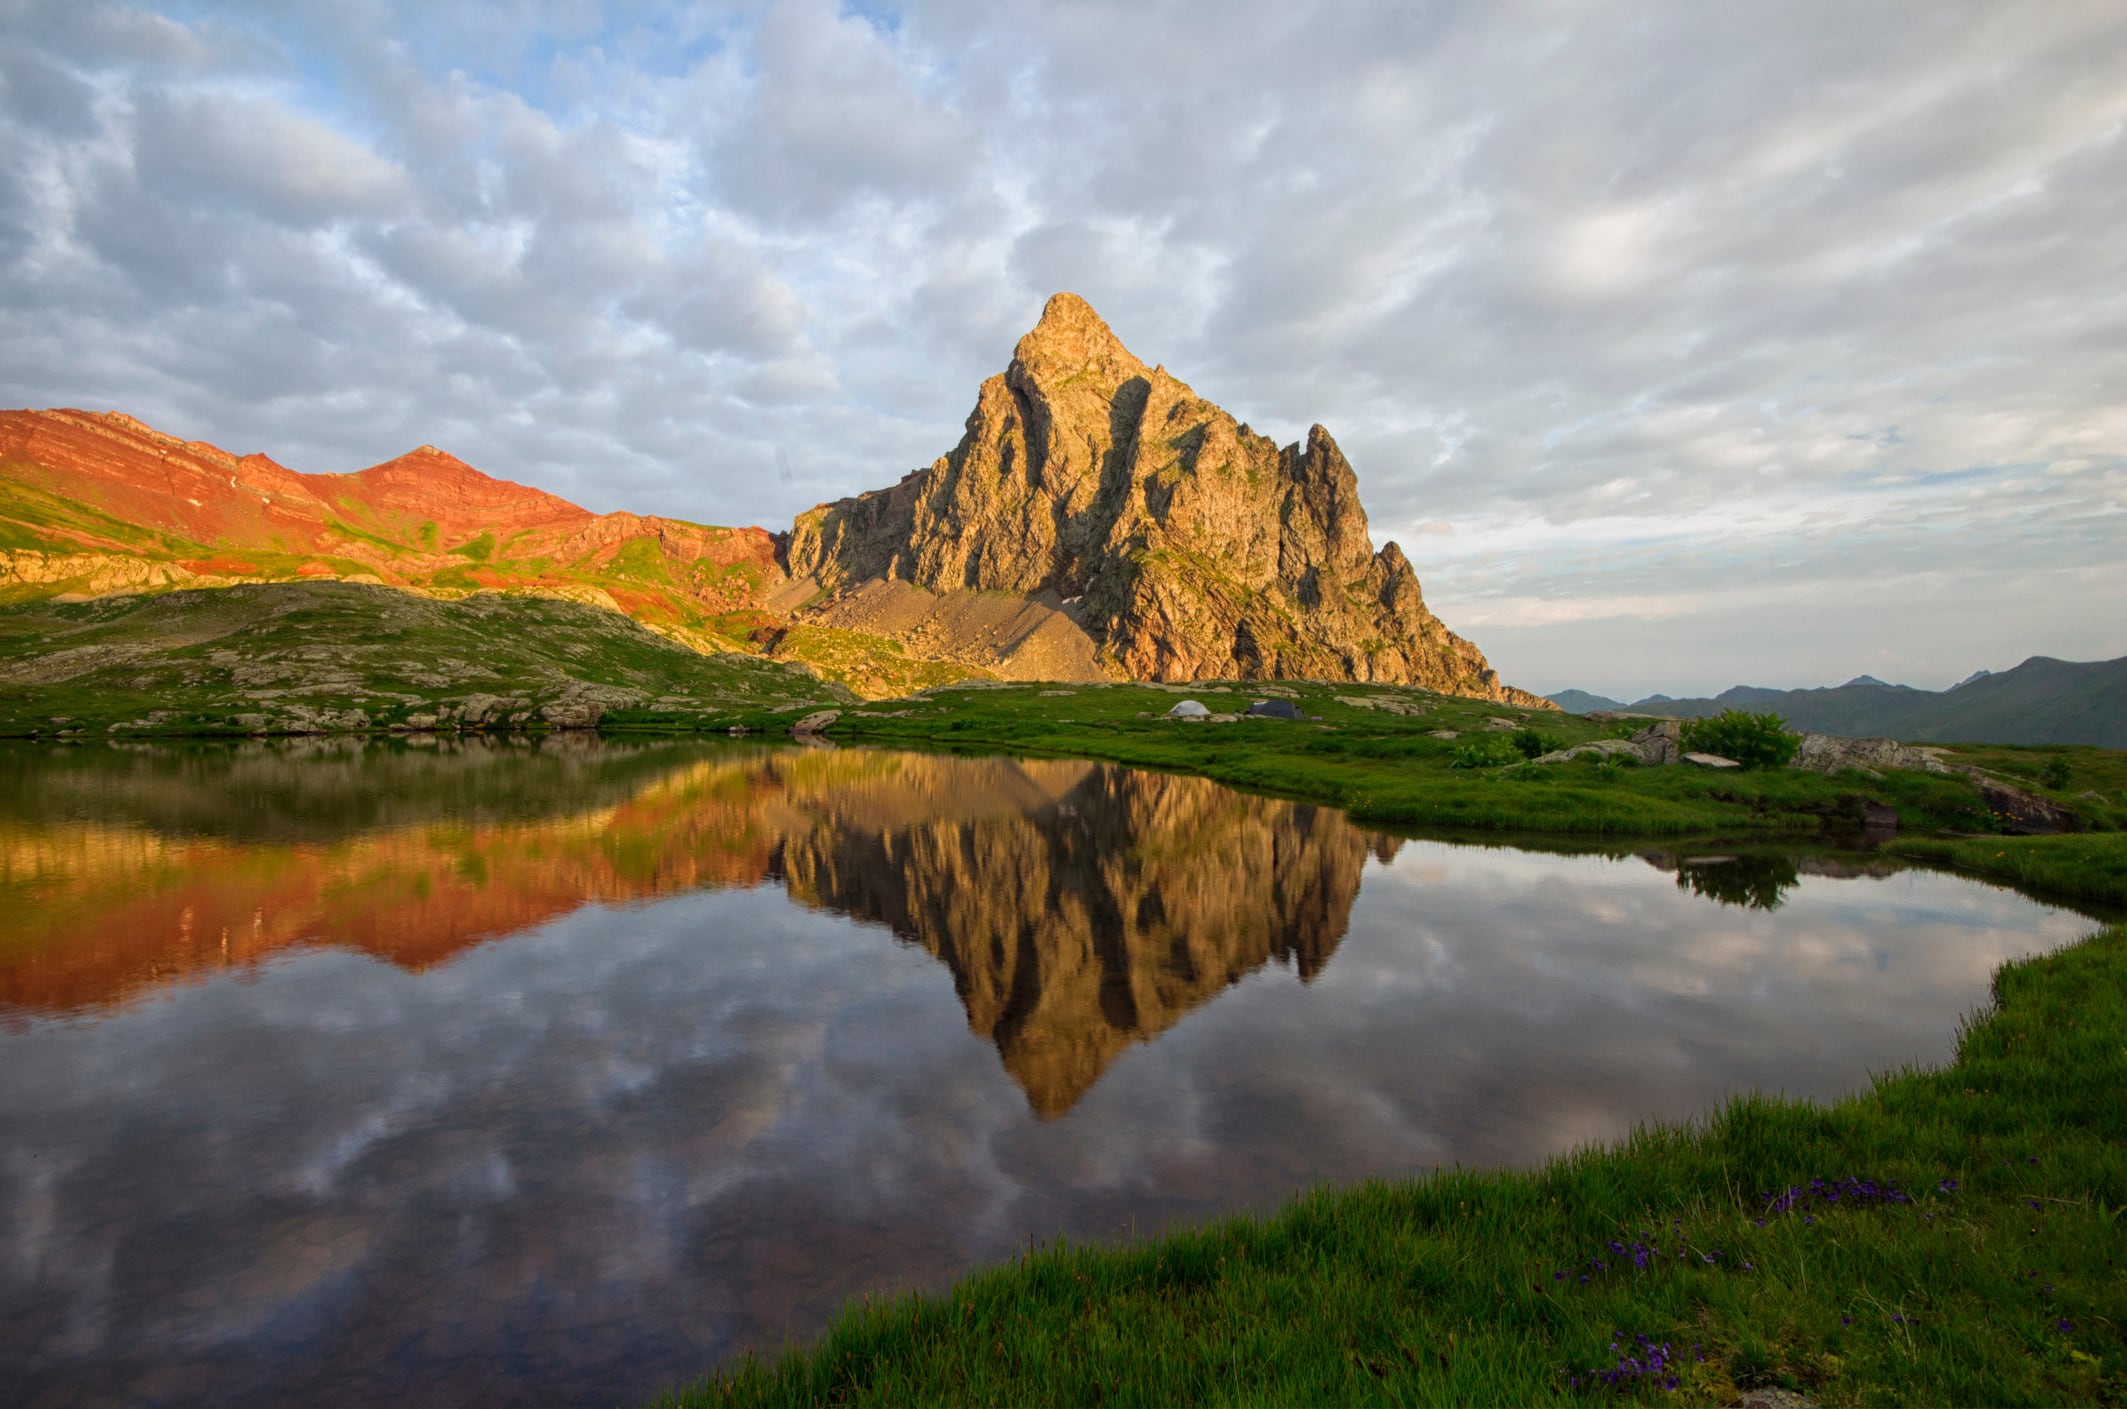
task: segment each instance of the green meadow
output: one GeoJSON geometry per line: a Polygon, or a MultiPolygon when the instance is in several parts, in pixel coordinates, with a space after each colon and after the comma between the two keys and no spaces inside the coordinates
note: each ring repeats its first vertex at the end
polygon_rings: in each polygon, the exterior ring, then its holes
{"type": "MultiPolygon", "coordinates": [[[[1050,1246],[967,1278],[947,1292],[853,1305],[812,1345],[743,1358],[660,1401],[666,1405],[952,1402],[1029,1404],[1733,1402],[1745,1388],[1776,1386],[1823,1404],[2127,1404],[2127,927],[2111,927],[2057,953],[2006,966],[1994,978],[1992,1007],[1967,1023],[1948,1067],[1880,1073],[1865,1092],[1827,1107],[1759,1095],[1737,1100],[1691,1124],[1643,1127],[1615,1146],[1582,1150],[1532,1171],[1439,1170],[1404,1181],[1307,1192],[1280,1210],[1120,1246],[1050,1246]]],[[[2017,883],[2062,866],[2085,898],[2127,905],[2127,850],[2118,837],[2002,838],[1949,861],[2017,883]]]]}
{"type": "MultiPolygon", "coordinates": [[[[661,1405],[954,1402],[1059,1404],[1667,1402],[1726,1405],[1748,1389],[1775,1387],[1822,1404],[2127,1404],[2127,926],[1997,973],[1991,1007],[1968,1020],[1949,1066],[1877,1073],[1867,1091],[1827,1107],[1760,1094],[1529,1170],[1432,1170],[1407,1180],[1306,1191],[1281,1209],[1114,1246],[1051,1245],[967,1277],[948,1291],[854,1304],[812,1344],[741,1357],[661,1405]]],[[[1642,768],[1600,763],[1470,766],[1469,741],[1535,730],[1547,746],[1579,743],[1633,727],[1377,687],[1301,685],[1288,692],[1314,721],[1172,722],[1173,689],[1117,686],[951,688],[846,713],[833,734],[850,743],[1090,757],[1204,775],[1248,790],[1338,804],[1366,821],[1436,834],[1711,834],[1796,840],[1858,824],[1864,803],[1895,807],[1905,831],[1896,853],[2064,899],[2127,907],[2127,837],[2120,834],[2127,756],[2100,750],[1948,750],[2080,809],[2090,832],[2054,837],[2004,837],[1964,776],[1642,768]]],[[[1196,686],[1189,694],[1221,712],[1261,695],[1196,686]]]]}

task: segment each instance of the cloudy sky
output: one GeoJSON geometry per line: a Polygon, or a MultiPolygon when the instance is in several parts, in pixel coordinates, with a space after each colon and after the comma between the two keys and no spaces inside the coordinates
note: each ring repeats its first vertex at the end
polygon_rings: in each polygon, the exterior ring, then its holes
{"type": "Polygon", "coordinates": [[[2127,653],[2127,7],[2114,0],[2005,4],[1327,4],[1266,0],[1181,5],[925,0],[904,4],[384,0],[0,0],[0,405],[105,407],[304,470],[352,470],[425,442],[589,505],[780,527],[810,503],[881,485],[951,447],[975,393],[1057,288],[1083,293],[1136,351],[1281,440],[1327,424],[1355,463],[1377,538],[1406,545],[1437,611],[1521,685],[1627,694],[1833,683],[1861,671],[1932,688],[2039,653],[2089,660],[2127,653]]]}

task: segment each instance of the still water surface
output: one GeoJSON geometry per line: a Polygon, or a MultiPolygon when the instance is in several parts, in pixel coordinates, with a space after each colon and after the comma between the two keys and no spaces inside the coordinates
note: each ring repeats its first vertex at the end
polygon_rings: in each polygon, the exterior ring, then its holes
{"type": "Polygon", "coordinates": [[[741,1348],[813,1333],[850,1294],[927,1285],[1054,1235],[1102,1237],[1274,1202],[1303,1186],[1452,1164],[1522,1164],[1753,1088],[1830,1099],[1905,1061],[1940,1061],[2000,962],[2078,938],[2087,920],[2000,889],[1861,856],[1778,857],[1711,850],[1575,855],[1388,838],[1328,811],[1099,764],[564,740],[549,744],[0,749],[0,1384],[17,1404],[628,1404],[741,1348]]]}

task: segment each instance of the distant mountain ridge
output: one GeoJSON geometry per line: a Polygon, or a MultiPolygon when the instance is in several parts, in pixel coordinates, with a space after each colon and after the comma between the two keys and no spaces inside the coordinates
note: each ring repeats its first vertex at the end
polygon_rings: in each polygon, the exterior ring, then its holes
{"type": "Polygon", "coordinates": [[[1583,691],[1562,691],[1548,698],[1574,713],[1605,707],[1687,718],[1705,717],[1730,708],[1780,715],[1798,730],[1853,736],[1888,736],[1906,741],[2023,744],[2080,744],[2127,749],[2127,657],[2101,662],[2071,662],[2035,655],[2008,672],[1979,671],[1945,691],[1927,691],[1862,675],[1839,686],[1791,691],[1739,685],[1710,698],[1672,699],[1658,694],[1623,706],[1583,691]]]}

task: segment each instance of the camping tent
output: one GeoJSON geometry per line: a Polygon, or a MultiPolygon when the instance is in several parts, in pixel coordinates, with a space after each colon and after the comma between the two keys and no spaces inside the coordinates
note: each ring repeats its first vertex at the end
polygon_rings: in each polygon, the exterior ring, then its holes
{"type": "Polygon", "coordinates": [[[1304,717],[1291,700],[1278,698],[1252,702],[1247,712],[1251,717],[1286,719],[1298,720],[1304,717]]]}
{"type": "Polygon", "coordinates": [[[1182,718],[1206,718],[1210,713],[1207,707],[1200,702],[1192,699],[1185,699],[1176,704],[1168,713],[1169,717],[1182,718]]]}

